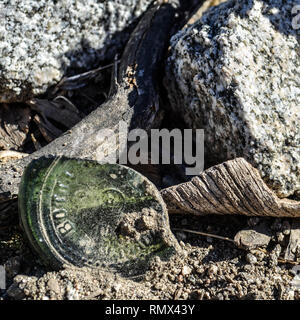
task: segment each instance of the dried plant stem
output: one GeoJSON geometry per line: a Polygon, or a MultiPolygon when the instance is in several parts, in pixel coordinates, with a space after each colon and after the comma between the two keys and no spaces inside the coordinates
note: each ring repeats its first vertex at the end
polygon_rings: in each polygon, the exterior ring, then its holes
{"type": "Polygon", "coordinates": [[[235,244],[236,244],[234,240],[229,238],[213,234],[197,231],[186,229],[176,228],[172,228],[172,230],[181,231],[195,234],[205,236],[222,240],[227,241],[229,241],[235,244]]]}

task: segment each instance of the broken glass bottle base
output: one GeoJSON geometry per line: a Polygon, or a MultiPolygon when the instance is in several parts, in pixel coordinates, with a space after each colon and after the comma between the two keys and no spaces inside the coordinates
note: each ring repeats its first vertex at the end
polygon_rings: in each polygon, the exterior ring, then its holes
{"type": "Polygon", "coordinates": [[[120,273],[126,276],[133,276],[142,274],[146,270],[151,258],[157,255],[164,261],[180,248],[170,229],[166,207],[156,187],[146,178],[139,173],[127,167],[116,164],[101,164],[95,161],[74,159],[64,157],[42,158],[32,161],[25,170],[21,182],[19,192],[19,212],[21,224],[30,243],[45,264],[57,269],[65,265],[80,267],[102,268],[120,273]]]}

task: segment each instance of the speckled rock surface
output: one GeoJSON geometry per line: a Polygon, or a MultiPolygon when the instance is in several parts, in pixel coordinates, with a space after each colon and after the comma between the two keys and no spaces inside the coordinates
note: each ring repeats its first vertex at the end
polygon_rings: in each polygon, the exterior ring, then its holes
{"type": "Polygon", "coordinates": [[[128,38],[129,32],[122,32],[144,12],[152,0],[109,0],[105,1],[89,0],[63,0],[59,1],[33,0],[1,0],[0,5],[0,102],[22,101],[33,95],[44,93],[49,86],[58,82],[66,72],[72,75],[72,70],[82,71],[96,67],[100,60],[111,58],[128,38]]]}
{"type": "Polygon", "coordinates": [[[268,0],[268,1],[251,0],[243,1],[231,0],[207,11],[202,18],[193,25],[181,31],[172,38],[167,68],[167,85],[172,107],[184,120],[187,127],[205,128],[206,159],[213,163],[217,163],[240,156],[244,157],[259,169],[262,176],[271,188],[281,197],[289,196],[300,189],[300,58],[299,31],[292,29],[292,18],[291,11],[295,1],[268,0]]]}

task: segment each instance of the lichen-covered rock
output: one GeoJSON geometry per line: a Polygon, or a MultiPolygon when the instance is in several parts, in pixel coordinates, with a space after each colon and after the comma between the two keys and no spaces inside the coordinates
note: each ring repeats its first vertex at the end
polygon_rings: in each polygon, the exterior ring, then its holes
{"type": "Polygon", "coordinates": [[[122,32],[142,14],[153,0],[109,0],[105,1],[89,0],[65,0],[57,1],[35,0],[2,0],[0,4],[0,102],[22,101],[34,95],[41,94],[50,86],[58,82],[66,72],[70,74],[73,69],[83,71],[97,66],[100,60],[111,58],[129,37],[129,31],[122,32]]]}
{"type": "Polygon", "coordinates": [[[167,85],[173,110],[181,116],[189,127],[205,129],[205,157],[211,164],[242,156],[259,169],[262,176],[271,188],[281,197],[290,196],[300,188],[300,57],[299,34],[292,27],[292,9],[295,2],[291,0],[269,0],[265,1],[255,0],[231,0],[207,11],[200,20],[193,25],[181,31],[172,38],[167,67],[167,85]]]}

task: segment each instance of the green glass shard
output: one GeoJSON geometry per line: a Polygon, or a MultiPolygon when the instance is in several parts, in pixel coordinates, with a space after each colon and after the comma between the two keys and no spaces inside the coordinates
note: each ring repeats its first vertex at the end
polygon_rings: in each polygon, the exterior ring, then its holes
{"type": "Polygon", "coordinates": [[[167,259],[175,250],[178,245],[169,228],[169,223],[165,205],[158,191],[152,183],[139,173],[129,168],[115,164],[100,164],[96,161],[72,159],[61,157],[43,158],[32,161],[26,169],[22,178],[19,191],[19,210],[21,224],[30,242],[45,263],[55,268],[59,268],[64,264],[80,267],[85,266],[108,269],[119,272],[126,276],[132,276],[144,273],[152,256],[159,255],[163,259],[167,259]]]}

